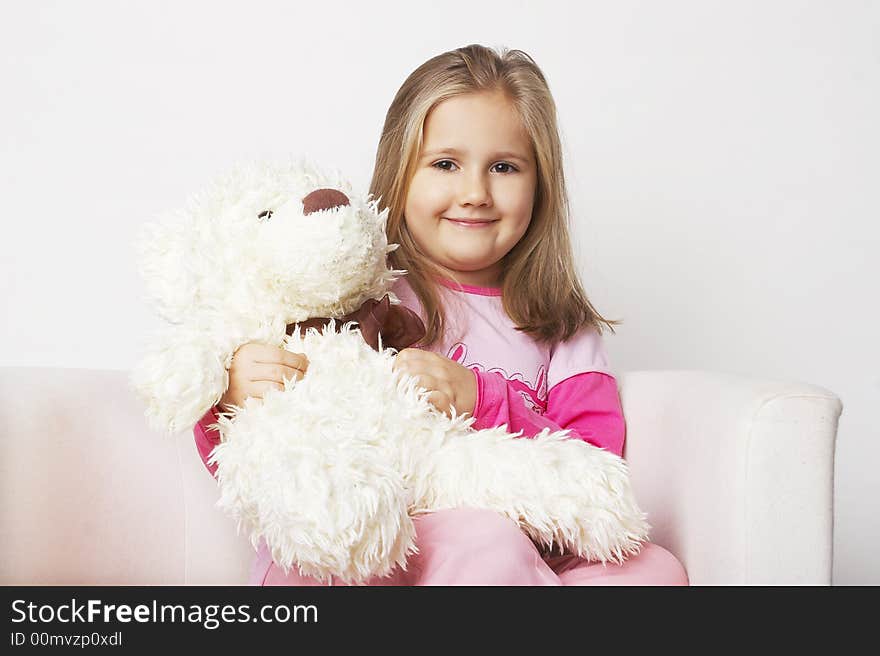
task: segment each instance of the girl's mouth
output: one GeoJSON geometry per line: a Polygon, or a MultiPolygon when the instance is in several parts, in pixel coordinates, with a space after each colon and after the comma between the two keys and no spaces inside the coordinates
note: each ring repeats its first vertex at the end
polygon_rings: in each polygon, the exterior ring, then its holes
{"type": "Polygon", "coordinates": [[[499,220],[485,219],[468,219],[462,218],[442,217],[443,219],[460,226],[467,228],[481,228],[486,227],[497,222],[499,220]]]}

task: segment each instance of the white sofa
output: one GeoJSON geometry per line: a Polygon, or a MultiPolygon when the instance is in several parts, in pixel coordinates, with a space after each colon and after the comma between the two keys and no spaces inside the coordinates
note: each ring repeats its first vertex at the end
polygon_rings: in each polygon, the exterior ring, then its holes
{"type": "MultiPolygon", "coordinates": [[[[128,386],[127,372],[77,369],[0,368],[0,486],[2,490],[0,583],[65,585],[244,584],[253,554],[248,540],[236,534],[234,523],[214,507],[218,489],[197,455],[191,433],[164,437],[147,429],[141,406],[128,386]]],[[[832,560],[833,461],[840,402],[833,393],[812,385],[768,381],[697,371],[640,371],[620,375],[621,393],[628,427],[626,451],[638,499],[653,526],[652,540],[673,552],[684,563],[692,584],[830,584],[832,560]]]]}

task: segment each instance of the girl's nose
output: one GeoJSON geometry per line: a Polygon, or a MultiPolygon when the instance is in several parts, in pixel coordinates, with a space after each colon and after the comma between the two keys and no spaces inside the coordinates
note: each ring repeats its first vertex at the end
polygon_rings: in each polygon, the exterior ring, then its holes
{"type": "Polygon", "coordinates": [[[491,195],[487,181],[482,173],[475,173],[468,175],[462,175],[460,178],[459,200],[461,205],[470,205],[487,206],[491,205],[491,195]]]}

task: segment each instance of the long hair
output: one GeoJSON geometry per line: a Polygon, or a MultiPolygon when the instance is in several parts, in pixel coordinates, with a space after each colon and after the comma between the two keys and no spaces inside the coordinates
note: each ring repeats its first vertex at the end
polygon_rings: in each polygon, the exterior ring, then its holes
{"type": "Polygon", "coordinates": [[[537,182],[531,222],[525,234],[502,261],[502,300],[504,309],[519,330],[544,343],[570,339],[582,327],[591,326],[601,334],[605,325],[612,331],[621,321],[604,319],[591,305],[576,272],[569,233],[570,211],[564,176],[555,104],[545,78],[534,60],[523,51],[503,48],[499,52],[480,45],[470,45],[432,57],[410,74],[398,91],[388,111],[379,142],[370,193],[389,209],[387,228],[389,241],[401,246],[389,255],[391,266],[408,271],[407,279],[425,311],[426,335],[421,345],[431,345],[443,334],[445,319],[435,279],[443,272],[420,251],[406,226],[404,211],[408,188],[414,175],[423,140],[424,125],[429,112],[442,101],[464,94],[487,91],[502,91],[514,105],[531,140],[537,162],[537,182]]]}

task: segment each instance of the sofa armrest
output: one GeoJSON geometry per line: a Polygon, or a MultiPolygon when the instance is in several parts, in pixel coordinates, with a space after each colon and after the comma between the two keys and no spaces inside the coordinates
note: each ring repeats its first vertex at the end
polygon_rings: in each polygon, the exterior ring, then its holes
{"type": "Polygon", "coordinates": [[[184,580],[184,528],[183,483],[172,439],[147,430],[142,405],[128,389],[125,372],[82,369],[0,367],[0,396],[5,400],[0,409],[0,585],[156,585],[179,584],[184,580]]]}
{"type": "Polygon", "coordinates": [[[182,475],[185,522],[184,582],[189,585],[243,585],[248,583],[250,570],[255,557],[254,548],[243,529],[240,533],[235,522],[217,507],[219,496],[218,484],[208,471],[199,455],[191,431],[176,435],[176,447],[182,475]]]}
{"type": "Polygon", "coordinates": [[[831,580],[834,446],[842,403],[833,393],[813,385],[759,380],[733,375],[695,371],[636,371],[620,375],[621,396],[627,424],[625,456],[629,463],[635,492],[653,527],[652,540],[673,552],[684,563],[693,584],[829,584],[831,580]]]}

